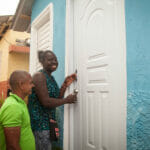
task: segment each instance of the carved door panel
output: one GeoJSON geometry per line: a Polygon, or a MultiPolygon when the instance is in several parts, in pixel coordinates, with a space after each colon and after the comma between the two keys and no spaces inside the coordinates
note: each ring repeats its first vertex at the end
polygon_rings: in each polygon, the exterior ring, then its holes
{"type": "Polygon", "coordinates": [[[76,64],[78,69],[78,89],[79,87],[78,103],[74,110],[74,150],[126,150],[126,87],[125,50],[125,46],[121,43],[120,38],[126,36],[120,32],[124,26],[124,22],[118,25],[117,23],[118,19],[122,19],[124,16],[117,13],[116,9],[120,6],[120,10],[124,2],[123,0],[74,0],[74,47],[76,64]]]}

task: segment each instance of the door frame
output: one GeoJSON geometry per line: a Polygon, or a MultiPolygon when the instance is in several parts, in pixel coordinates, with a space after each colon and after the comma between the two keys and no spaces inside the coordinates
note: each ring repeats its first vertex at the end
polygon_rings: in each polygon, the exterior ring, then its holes
{"type": "MultiPolygon", "coordinates": [[[[65,53],[65,76],[66,76],[73,72],[73,61],[69,61],[74,58],[73,57],[74,50],[73,49],[73,5],[72,0],[66,0],[66,27],[65,46],[66,44],[65,53]]],[[[72,125],[73,119],[73,109],[71,113],[72,106],[71,106],[67,104],[65,105],[64,106],[64,136],[63,145],[65,150],[73,150],[73,140],[74,139],[70,138],[74,136],[69,136],[73,134],[73,123],[72,125]],[[72,115],[72,119],[71,117],[72,115]]],[[[68,91],[65,92],[67,93],[68,95],[73,88],[72,85],[68,91]]]]}
{"type": "MultiPolygon", "coordinates": [[[[65,42],[66,47],[65,50],[65,76],[66,76],[73,73],[75,68],[74,57],[74,44],[73,35],[74,37],[73,29],[74,23],[73,25],[74,15],[74,4],[73,0],[66,0],[66,31],[65,42]]],[[[74,144],[73,131],[74,125],[73,107],[75,106],[66,104],[64,107],[64,141],[64,149],[67,150],[74,150],[74,144]]],[[[66,91],[66,95],[73,92],[74,85],[71,85],[69,89],[66,91]]]]}
{"type": "MultiPolygon", "coordinates": [[[[74,17],[74,0],[66,0],[66,35],[65,39],[66,43],[65,42],[66,47],[65,52],[65,76],[66,76],[74,72],[75,65],[73,61],[74,61],[74,35],[73,31],[74,27],[73,21],[74,17]]],[[[117,11],[114,13],[120,14],[115,18],[116,26],[118,26],[118,30],[116,33],[115,38],[119,41],[120,38],[120,44],[117,45],[117,49],[123,49],[124,53],[124,58],[119,59],[124,62],[122,63],[126,69],[126,39],[125,18],[125,5],[124,1],[126,0],[121,0],[123,1],[119,3],[120,0],[115,0],[116,5],[115,6],[117,7],[115,11],[117,11]]],[[[73,122],[74,118],[73,111],[73,106],[71,105],[65,105],[64,110],[64,149],[67,150],[74,150],[74,145],[73,130],[74,126],[73,122]]],[[[124,92],[123,97],[122,99],[124,100],[123,104],[121,104],[125,106],[123,111],[121,112],[125,119],[124,118],[124,123],[122,123],[121,129],[125,129],[119,134],[123,134],[124,137],[127,137],[126,125],[127,111],[127,75],[126,70],[125,68],[124,74],[123,72],[124,84],[124,92]]],[[[73,86],[71,86],[69,90],[65,93],[68,94],[72,91],[73,91],[73,86]]],[[[126,147],[126,138],[124,138],[123,147],[126,147]]]]}

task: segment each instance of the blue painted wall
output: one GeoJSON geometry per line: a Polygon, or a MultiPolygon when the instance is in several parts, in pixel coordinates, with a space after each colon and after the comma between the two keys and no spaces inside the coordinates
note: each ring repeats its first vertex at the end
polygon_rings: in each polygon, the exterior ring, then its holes
{"type": "MultiPolygon", "coordinates": [[[[54,18],[53,31],[53,50],[56,55],[58,59],[59,65],[57,70],[54,74],[56,80],[60,87],[64,80],[65,71],[64,73],[65,67],[65,24],[66,6],[66,1],[64,0],[34,0],[34,3],[32,9],[32,21],[38,16],[43,9],[49,5],[49,3],[53,3],[54,18]]],[[[53,144],[60,147],[63,147],[63,122],[64,116],[63,118],[64,111],[63,106],[57,108],[57,113],[56,113],[58,120],[60,132],[61,132],[60,137],[58,144],[53,144]]]]}
{"type": "Polygon", "coordinates": [[[126,29],[127,51],[127,88],[128,92],[127,119],[127,149],[130,150],[150,150],[150,0],[126,0],[125,2],[126,20],[126,29]]]}
{"type": "Polygon", "coordinates": [[[65,55],[65,24],[66,6],[66,1],[64,0],[34,0],[34,3],[32,9],[32,21],[38,16],[43,9],[49,5],[49,3],[53,3],[54,18],[53,31],[54,29],[53,42],[53,50],[57,57],[59,62],[59,67],[56,72],[55,74],[54,72],[55,77],[58,82],[58,83],[60,86],[64,79],[64,73],[65,61],[64,63],[65,55]]]}

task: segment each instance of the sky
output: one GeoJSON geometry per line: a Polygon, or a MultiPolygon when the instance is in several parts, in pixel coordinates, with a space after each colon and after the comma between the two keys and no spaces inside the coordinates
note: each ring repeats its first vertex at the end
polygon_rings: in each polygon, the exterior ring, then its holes
{"type": "Polygon", "coordinates": [[[19,0],[0,0],[0,16],[7,15],[14,15],[19,2],[19,0]]]}

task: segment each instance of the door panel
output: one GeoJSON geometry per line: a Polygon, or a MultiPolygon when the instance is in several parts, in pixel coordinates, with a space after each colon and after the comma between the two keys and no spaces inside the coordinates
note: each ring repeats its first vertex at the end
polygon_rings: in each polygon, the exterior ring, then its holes
{"type": "Polygon", "coordinates": [[[126,96],[125,53],[125,45],[122,44],[122,49],[119,48],[120,42],[120,38],[126,36],[123,34],[119,35],[121,34],[117,31],[124,29],[124,23],[119,29],[117,23],[117,19],[125,16],[118,15],[116,9],[123,6],[123,0],[118,1],[116,0],[72,0],[74,5],[74,24],[73,22],[74,30],[74,49],[75,63],[77,67],[78,73],[78,87],[79,91],[78,98],[78,104],[74,108],[74,138],[74,150],[126,150],[126,131],[125,127],[126,121],[125,122],[126,116],[126,99],[125,94],[126,96]],[[120,57],[123,58],[120,62],[120,57]]]}

